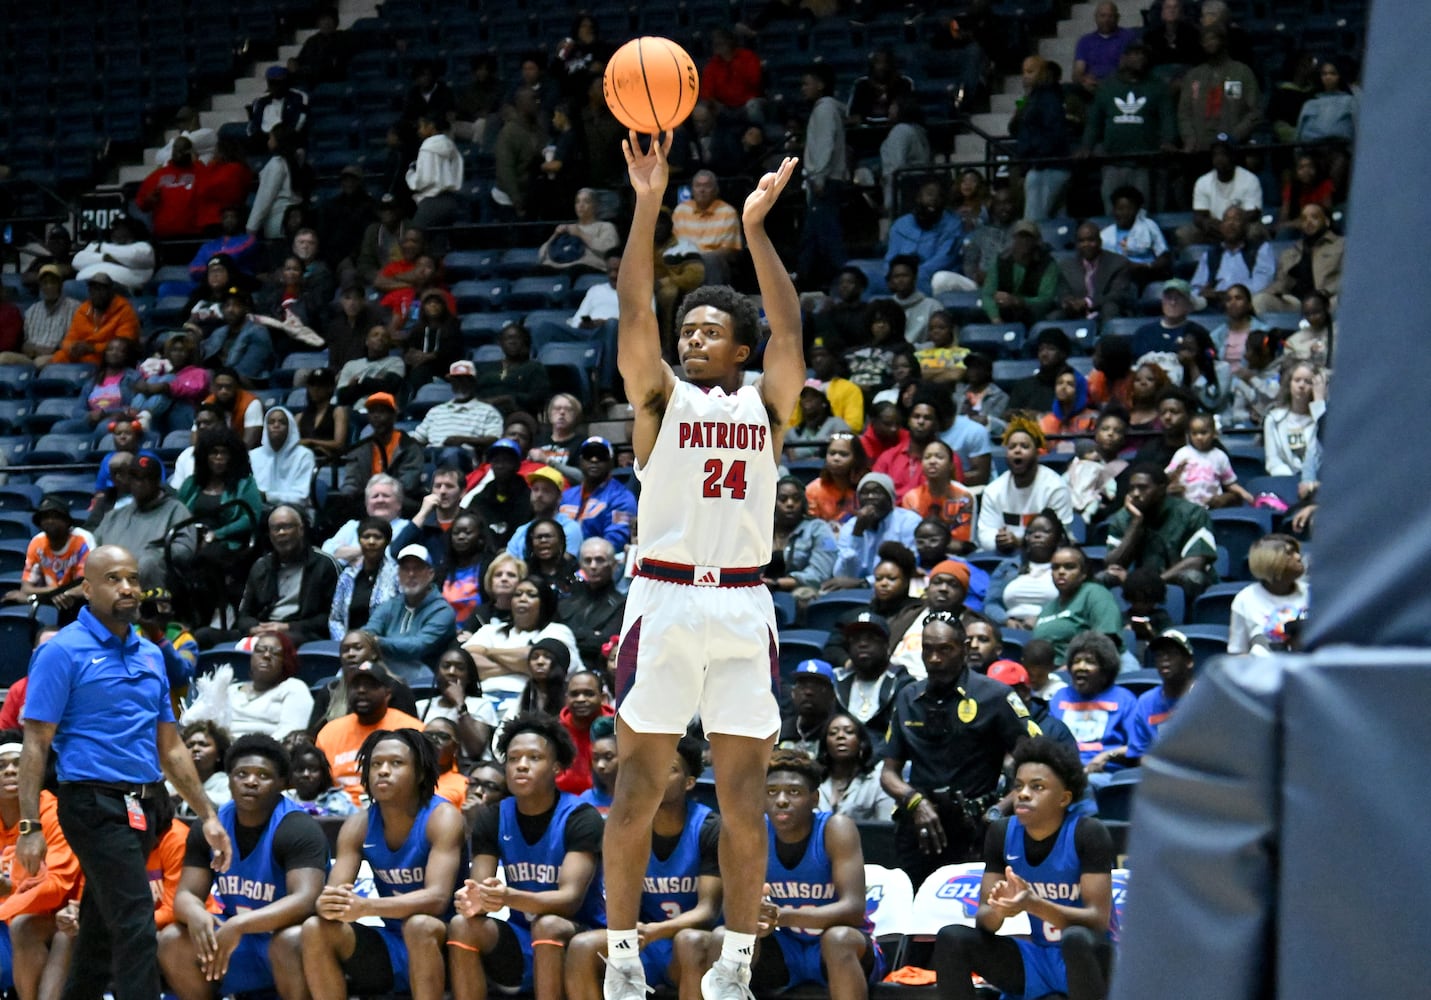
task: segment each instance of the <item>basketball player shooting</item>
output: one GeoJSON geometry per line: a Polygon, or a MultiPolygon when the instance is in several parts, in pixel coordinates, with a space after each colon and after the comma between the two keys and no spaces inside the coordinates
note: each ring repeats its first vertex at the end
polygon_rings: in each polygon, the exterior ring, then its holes
{"type": "Polygon", "coordinates": [[[634,130],[623,147],[637,202],[617,284],[620,314],[618,363],[635,415],[633,441],[641,490],[638,512],[641,559],[628,595],[617,667],[618,778],[603,840],[608,922],[608,963],[604,985],[605,1000],[641,1000],[647,991],[639,953],[638,907],[651,847],[651,830],[679,739],[698,710],[708,737],[723,824],[719,846],[726,932],[721,958],[701,981],[704,1000],[746,999],[766,862],[765,768],[780,721],[773,685],[779,677],[774,612],[761,572],[770,559],[777,472],[785,419],[793,410],[805,377],[798,295],[765,230],[765,219],[793,175],[798,161],[791,157],[762,178],[743,206],[744,229],[771,332],[764,354],[764,373],[754,386],[744,386],[742,368],[758,345],[759,314],[750,300],[727,286],[703,286],[687,295],[678,318],[677,352],[688,381],[680,381],[662,357],[660,333],[652,305],[655,226],[667,183],[671,138],[652,137],[646,151],[634,130]]]}

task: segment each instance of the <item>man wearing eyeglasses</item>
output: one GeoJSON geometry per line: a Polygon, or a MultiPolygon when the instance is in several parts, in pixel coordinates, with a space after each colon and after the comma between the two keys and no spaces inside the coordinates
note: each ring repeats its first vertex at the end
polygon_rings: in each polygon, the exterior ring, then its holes
{"type": "Polygon", "coordinates": [[[993,802],[1004,759],[1022,737],[1041,735],[1021,701],[1007,686],[969,669],[966,657],[966,635],[960,618],[951,612],[932,612],[922,632],[922,655],[927,679],[909,685],[896,694],[886,740],[881,786],[896,802],[896,847],[913,884],[919,884],[939,866],[968,860],[982,830],[984,813],[993,802]],[[908,783],[901,777],[906,761],[911,765],[908,783]]]}
{"type": "Polygon", "coordinates": [[[329,638],[328,621],[338,577],[337,567],[332,558],[308,543],[304,518],[297,508],[284,504],[274,508],[268,519],[268,532],[272,551],[256,561],[248,576],[237,619],[239,634],[260,634],[285,630],[295,646],[329,638]]]}

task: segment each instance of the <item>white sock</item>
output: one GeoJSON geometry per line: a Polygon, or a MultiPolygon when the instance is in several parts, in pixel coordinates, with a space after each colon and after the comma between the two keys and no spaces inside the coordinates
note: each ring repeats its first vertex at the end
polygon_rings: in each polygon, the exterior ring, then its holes
{"type": "Polygon", "coordinates": [[[624,930],[607,929],[608,961],[617,962],[639,961],[639,936],[636,929],[624,930]]]}
{"type": "Polygon", "coordinates": [[[755,939],[755,935],[728,931],[725,934],[720,958],[738,966],[749,966],[752,962],[755,939]]]}

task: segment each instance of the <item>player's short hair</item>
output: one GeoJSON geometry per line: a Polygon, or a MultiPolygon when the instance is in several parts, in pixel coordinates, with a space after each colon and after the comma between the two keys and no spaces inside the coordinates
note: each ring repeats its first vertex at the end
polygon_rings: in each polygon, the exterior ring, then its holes
{"type": "Polygon", "coordinates": [[[683,325],[690,311],[701,306],[708,306],[721,310],[732,317],[732,333],[737,344],[755,349],[759,340],[759,312],[749,298],[727,285],[706,285],[695,289],[684,298],[677,324],[678,328],[683,325]]]}
{"type": "Polygon", "coordinates": [[[380,729],[373,732],[365,739],[358,752],[357,761],[363,790],[371,796],[370,783],[371,759],[377,745],[381,742],[391,740],[404,743],[412,754],[417,775],[416,784],[419,804],[426,804],[436,792],[438,777],[437,753],[433,743],[417,730],[403,728],[394,730],[380,729]]]}
{"type": "Polygon", "coordinates": [[[291,773],[291,759],[287,750],[272,736],[262,733],[251,733],[240,736],[233,742],[224,758],[224,770],[231,773],[240,758],[247,756],[258,756],[269,760],[274,766],[280,780],[286,785],[291,773]]]}
{"type": "Polygon", "coordinates": [[[512,741],[516,736],[526,733],[534,734],[546,740],[551,747],[559,768],[563,770],[570,768],[575,761],[575,748],[569,732],[556,718],[541,712],[521,712],[507,722],[498,740],[497,753],[504,758],[512,741]]]}
{"type": "Polygon", "coordinates": [[[688,731],[682,736],[677,745],[676,750],[688,777],[699,778],[704,771],[704,758],[702,741],[688,731]]]}
{"type": "Polygon", "coordinates": [[[1016,774],[1021,765],[1028,763],[1041,764],[1049,768],[1071,794],[1073,803],[1079,801],[1083,796],[1087,786],[1087,780],[1077,751],[1046,736],[1022,739],[1016,746],[1011,755],[1016,774]]]}
{"type": "Polygon", "coordinates": [[[777,749],[771,754],[767,768],[767,776],[779,772],[788,772],[797,774],[805,780],[812,791],[817,791],[823,779],[823,769],[804,751],[789,749],[777,749]]]}

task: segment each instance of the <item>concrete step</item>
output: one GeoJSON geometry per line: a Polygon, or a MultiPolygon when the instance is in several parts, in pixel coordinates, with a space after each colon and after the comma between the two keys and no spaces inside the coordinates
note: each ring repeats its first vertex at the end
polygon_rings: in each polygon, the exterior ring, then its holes
{"type": "Polygon", "coordinates": [[[985,156],[985,141],[980,137],[971,133],[962,133],[955,138],[953,161],[962,163],[980,160],[985,156]]]}
{"type": "Polygon", "coordinates": [[[1016,109],[1019,96],[1017,93],[1012,92],[992,95],[991,100],[991,112],[999,114],[1012,115],[1016,109]]]}
{"type": "Polygon", "coordinates": [[[240,112],[256,98],[238,94],[217,94],[212,100],[212,112],[240,112]]]}
{"type": "Polygon", "coordinates": [[[989,135],[997,137],[1007,135],[1008,125],[1010,115],[1006,113],[1002,114],[990,112],[971,116],[971,124],[989,135]]]}
{"type": "Polygon", "coordinates": [[[247,120],[247,116],[242,109],[233,109],[229,110],[213,110],[200,112],[200,121],[202,126],[217,130],[225,124],[232,122],[242,122],[247,120]]]}

